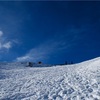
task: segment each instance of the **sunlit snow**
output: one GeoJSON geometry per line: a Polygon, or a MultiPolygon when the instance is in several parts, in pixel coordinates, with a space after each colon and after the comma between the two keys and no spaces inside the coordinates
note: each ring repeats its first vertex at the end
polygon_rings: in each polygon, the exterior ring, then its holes
{"type": "Polygon", "coordinates": [[[69,65],[62,65],[52,66],[46,67],[45,65],[41,67],[36,67],[36,65],[32,67],[26,67],[26,63],[1,63],[0,66],[0,100],[100,100],[100,58],[95,58],[97,59],[94,59],[77,64],[69,65]]]}

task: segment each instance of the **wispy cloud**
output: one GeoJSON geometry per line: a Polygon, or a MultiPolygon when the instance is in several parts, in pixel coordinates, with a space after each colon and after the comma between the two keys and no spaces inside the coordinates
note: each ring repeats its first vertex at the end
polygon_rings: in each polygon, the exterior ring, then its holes
{"type": "Polygon", "coordinates": [[[76,44],[77,46],[76,42],[77,44],[79,40],[80,41],[81,38],[79,34],[85,30],[74,28],[73,27],[71,28],[70,29],[66,31],[65,30],[66,34],[57,34],[53,37],[44,43],[43,43],[40,45],[36,47],[31,49],[32,50],[28,50],[30,51],[24,55],[20,57],[17,57],[15,61],[32,61],[36,62],[37,61],[42,60],[42,61],[49,58],[52,54],[57,55],[55,54],[59,52],[60,53],[65,50],[66,52],[71,50],[71,48],[75,46],[76,44]]]}
{"type": "Polygon", "coordinates": [[[12,46],[10,41],[4,44],[3,45],[4,48],[9,49],[12,47],[12,46]]]}
{"type": "Polygon", "coordinates": [[[62,47],[57,46],[63,44],[61,42],[57,43],[59,42],[55,42],[51,41],[53,42],[50,41],[48,42],[43,44],[34,48],[33,48],[27,53],[23,56],[21,57],[19,57],[15,60],[20,61],[36,61],[34,62],[41,60],[48,59],[48,58],[50,55],[51,54],[55,51],[57,51],[59,48],[59,51],[62,47]]]}
{"type": "Polygon", "coordinates": [[[4,34],[2,33],[4,32],[0,31],[0,37],[4,34]]]}
{"type": "Polygon", "coordinates": [[[3,35],[4,35],[3,31],[0,31],[0,51],[5,50],[3,49],[8,50],[12,47],[12,42],[11,41],[7,41],[3,35]]]}

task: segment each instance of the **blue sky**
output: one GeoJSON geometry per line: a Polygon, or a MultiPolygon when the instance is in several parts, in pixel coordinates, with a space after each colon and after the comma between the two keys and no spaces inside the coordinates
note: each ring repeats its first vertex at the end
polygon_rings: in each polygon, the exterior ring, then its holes
{"type": "Polygon", "coordinates": [[[71,2],[66,1],[64,2],[59,1],[53,2],[48,1],[50,2],[42,1],[44,2],[24,1],[0,1],[0,61],[6,61],[10,62],[15,61],[31,61],[36,62],[41,61],[45,63],[63,63],[66,61],[70,62],[71,61],[75,62],[75,63],[94,58],[100,56],[100,2],[71,2]]]}

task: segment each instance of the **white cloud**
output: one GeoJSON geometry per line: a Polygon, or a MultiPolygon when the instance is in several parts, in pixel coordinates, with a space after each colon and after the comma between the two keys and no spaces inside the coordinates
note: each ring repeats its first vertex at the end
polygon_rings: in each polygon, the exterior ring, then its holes
{"type": "Polygon", "coordinates": [[[11,42],[8,42],[4,44],[1,46],[7,49],[10,49],[11,47],[11,42]]]}
{"type": "Polygon", "coordinates": [[[46,57],[47,57],[48,54],[52,52],[49,50],[48,50],[47,46],[46,49],[43,45],[38,47],[37,47],[30,50],[28,53],[21,57],[19,57],[15,60],[20,61],[35,61],[33,62],[38,61],[44,59],[46,57]]]}
{"type": "Polygon", "coordinates": [[[19,61],[17,62],[24,61],[31,61],[35,62],[39,61],[43,60],[42,61],[49,58],[51,54],[52,54],[58,51],[60,52],[62,50],[70,47],[70,45],[65,43],[64,41],[57,41],[51,40],[37,47],[32,49],[27,53],[23,56],[19,57],[17,57],[15,61],[19,61]]]}
{"type": "Polygon", "coordinates": [[[30,59],[30,58],[27,54],[26,56],[20,57],[17,58],[17,61],[25,61],[26,59],[26,61],[30,59]]]}
{"type": "Polygon", "coordinates": [[[4,32],[0,31],[0,37],[4,34],[2,33],[4,32]]]}
{"type": "Polygon", "coordinates": [[[3,35],[4,34],[1,30],[0,32],[0,51],[6,49],[4,50],[9,50],[12,46],[12,42],[11,41],[7,41],[3,35]]]}

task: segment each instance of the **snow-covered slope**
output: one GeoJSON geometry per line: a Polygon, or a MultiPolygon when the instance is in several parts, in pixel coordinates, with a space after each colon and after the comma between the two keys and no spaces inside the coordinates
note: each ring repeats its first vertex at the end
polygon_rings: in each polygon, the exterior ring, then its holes
{"type": "Polygon", "coordinates": [[[36,68],[36,66],[32,68],[33,67],[25,67],[26,65],[22,63],[1,63],[0,66],[0,100],[100,100],[100,58],[97,58],[95,59],[83,62],[78,64],[68,65],[59,66],[45,67],[36,68]]]}

